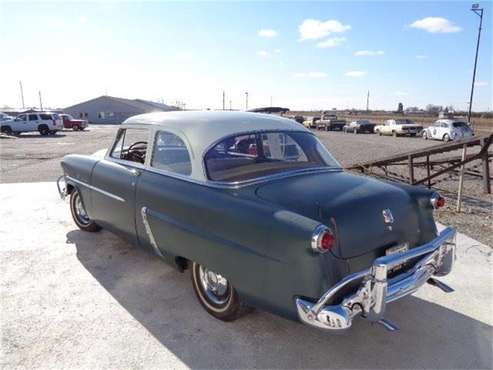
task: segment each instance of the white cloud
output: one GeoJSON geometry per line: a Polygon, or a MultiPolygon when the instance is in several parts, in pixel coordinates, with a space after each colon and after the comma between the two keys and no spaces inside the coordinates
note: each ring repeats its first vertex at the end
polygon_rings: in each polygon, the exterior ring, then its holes
{"type": "Polygon", "coordinates": [[[86,24],[87,22],[87,17],[85,16],[80,16],[79,18],[79,22],[82,24],[86,24]]]}
{"type": "Polygon", "coordinates": [[[298,27],[301,41],[310,39],[314,40],[323,38],[327,36],[332,33],[342,33],[350,29],[350,25],[345,25],[337,20],[332,20],[322,21],[314,19],[305,19],[302,24],[298,27]]]}
{"type": "Polygon", "coordinates": [[[354,71],[349,71],[345,73],[345,76],[349,77],[353,77],[357,78],[358,77],[362,77],[367,75],[367,72],[365,71],[360,71],[356,70],[354,71]]]}
{"type": "Polygon", "coordinates": [[[332,37],[334,38],[329,38],[323,41],[318,42],[317,45],[318,48],[327,48],[336,47],[342,45],[345,41],[346,43],[346,38],[344,37],[332,37]]]}
{"type": "Polygon", "coordinates": [[[416,59],[427,59],[428,57],[429,56],[423,55],[416,55],[416,59]]]}
{"type": "Polygon", "coordinates": [[[475,83],[475,87],[481,87],[488,86],[488,82],[486,81],[476,81],[475,83]]]}
{"type": "Polygon", "coordinates": [[[65,26],[65,22],[63,18],[52,17],[48,17],[43,20],[46,25],[50,27],[63,27],[65,26]]]}
{"type": "Polygon", "coordinates": [[[257,55],[261,57],[266,58],[270,57],[271,55],[270,53],[264,50],[260,50],[262,51],[257,51],[257,55]]]}
{"type": "Polygon", "coordinates": [[[296,78],[324,78],[328,77],[328,74],[324,72],[304,72],[300,73],[295,73],[293,76],[296,78]]]}
{"type": "Polygon", "coordinates": [[[275,53],[277,54],[281,52],[281,50],[279,49],[275,49],[274,52],[275,53]]]}
{"type": "Polygon", "coordinates": [[[411,27],[424,30],[431,33],[450,33],[459,32],[463,29],[460,27],[455,25],[446,18],[438,17],[427,17],[422,19],[418,20],[409,25],[411,27]]]}
{"type": "Polygon", "coordinates": [[[407,92],[403,91],[396,91],[395,94],[397,96],[408,96],[409,94],[407,92]]]}
{"type": "Polygon", "coordinates": [[[368,50],[359,50],[361,51],[356,51],[354,54],[354,56],[380,56],[384,55],[384,51],[380,50],[376,51],[368,50]]]}
{"type": "Polygon", "coordinates": [[[278,36],[278,32],[276,30],[272,29],[262,29],[258,31],[258,36],[263,37],[269,38],[273,38],[278,36]]]}

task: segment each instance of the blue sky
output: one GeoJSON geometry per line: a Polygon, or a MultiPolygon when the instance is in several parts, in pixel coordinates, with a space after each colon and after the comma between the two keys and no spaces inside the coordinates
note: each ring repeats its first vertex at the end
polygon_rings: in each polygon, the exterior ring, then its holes
{"type": "MultiPolygon", "coordinates": [[[[371,92],[370,108],[395,109],[400,100],[407,106],[424,106],[428,103],[466,108],[469,95],[479,17],[470,12],[470,2],[394,2],[227,2],[223,3],[183,2],[60,2],[50,3],[0,2],[0,45],[3,51],[0,63],[0,105],[20,106],[19,80],[23,81],[27,106],[38,105],[38,91],[42,90],[44,105],[62,107],[105,94],[129,98],[162,99],[166,102],[185,101],[187,108],[221,108],[222,90],[226,91],[227,107],[231,99],[233,108],[244,108],[244,92],[249,91],[250,108],[273,104],[297,109],[365,108],[367,89],[371,92]]],[[[492,2],[482,2],[485,12],[474,105],[475,111],[492,109],[492,2]]]]}

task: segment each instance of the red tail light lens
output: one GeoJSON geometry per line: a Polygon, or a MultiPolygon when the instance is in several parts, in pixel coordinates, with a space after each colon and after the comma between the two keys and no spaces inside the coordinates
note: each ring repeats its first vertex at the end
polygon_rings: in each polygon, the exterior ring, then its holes
{"type": "Polygon", "coordinates": [[[312,250],[319,253],[324,253],[328,251],[334,247],[336,243],[335,237],[331,230],[327,227],[323,225],[319,225],[314,231],[312,235],[312,239],[311,244],[312,250]]]}
{"type": "Polygon", "coordinates": [[[435,193],[431,196],[430,201],[430,202],[434,209],[436,209],[440,208],[444,206],[446,202],[444,197],[437,193],[435,193]]]}

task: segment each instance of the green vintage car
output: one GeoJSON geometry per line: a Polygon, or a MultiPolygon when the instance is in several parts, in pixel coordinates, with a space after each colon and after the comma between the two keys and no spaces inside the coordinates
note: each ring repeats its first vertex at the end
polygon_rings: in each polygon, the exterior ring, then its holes
{"type": "Polygon", "coordinates": [[[271,115],[242,112],[168,112],[145,114],[129,118],[119,128],[112,146],[104,155],[67,155],[61,163],[64,173],[58,183],[62,197],[70,195],[70,206],[74,221],[80,229],[93,232],[105,228],[150,251],[180,271],[191,270],[192,284],[200,303],[212,316],[225,321],[234,320],[254,306],[320,328],[337,331],[349,328],[354,317],[362,317],[393,330],[397,327],[383,318],[386,304],[412,293],[427,282],[446,291],[452,290],[435,277],[449,274],[454,259],[455,231],[450,227],[438,234],[433,217],[433,210],[443,205],[443,198],[428,189],[386,182],[345,172],[314,134],[294,121],[271,115]]]}

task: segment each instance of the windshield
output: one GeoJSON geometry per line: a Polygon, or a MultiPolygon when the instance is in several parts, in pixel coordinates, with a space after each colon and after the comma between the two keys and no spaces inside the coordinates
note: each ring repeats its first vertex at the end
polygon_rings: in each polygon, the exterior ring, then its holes
{"type": "Polygon", "coordinates": [[[313,134],[302,132],[265,132],[261,133],[251,133],[229,137],[221,141],[208,151],[205,157],[205,165],[209,179],[217,181],[245,181],[269,175],[296,170],[322,167],[333,168],[341,168],[338,163],[313,134]]]}
{"type": "Polygon", "coordinates": [[[401,125],[411,124],[415,124],[412,120],[406,119],[398,119],[397,121],[396,119],[396,124],[401,125]]]}

